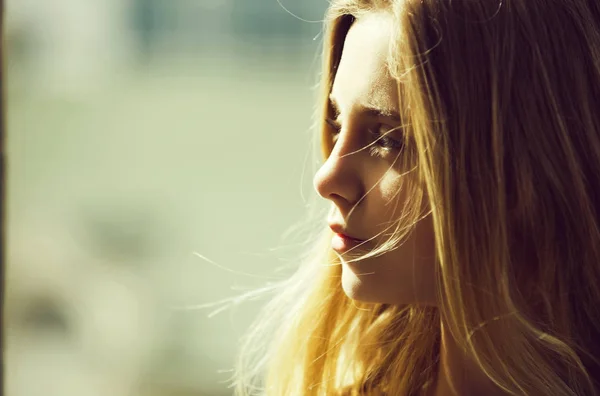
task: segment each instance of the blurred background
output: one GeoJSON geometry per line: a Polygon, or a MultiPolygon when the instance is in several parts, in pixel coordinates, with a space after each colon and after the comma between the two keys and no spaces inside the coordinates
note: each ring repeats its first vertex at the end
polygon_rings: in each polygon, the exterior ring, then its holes
{"type": "Polygon", "coordinates": [[[321,19],[328,0],[180,0],[6,0],[5,22],[8,178],[8,238],[6,308],[6,396],[77,396],[232,395],[228,385],[239,340],[265,300],[248,302],[210,317],[211,304],[263,285],[290,272],[300,251],[300,237],[292,226],[305,217],[308,196],[313,195],[310,131],[319,61],[321,23],[310,23],[321,19]],[[200,304],[202,309],[180,309],[200,304]]]}

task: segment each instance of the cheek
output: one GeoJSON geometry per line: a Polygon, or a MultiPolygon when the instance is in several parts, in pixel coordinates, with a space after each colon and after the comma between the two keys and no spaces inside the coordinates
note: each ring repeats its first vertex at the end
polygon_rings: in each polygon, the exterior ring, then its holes
{"type": "Polygon", "coordinates": [[[435,264],[435,244],[431,222],[428,217],[420,222],[409,239],[400,247],[379,257],[367,259],[357,263],[343,264],[342,286],[347,295],[355,300],[396,304],[417,304],[435,305],[435,264]]]}
{"type": "Polygon", "coordinates": [[[386,212],[381,214],[389,218],[397,218],[403,210],[408,209],[413,205],[419,193],[414,182],[414,175],[411,173],[401,173],[399,170],[391,168],[382,176],[378,187],[378,191],[381,201],[381,207],[386,207],[386,212]]]}
{"type": "Polygon", "coordinates": [[[403,189],[403,181],[401,176],[396,172],[392,169],[388,169],[385,173],[380,179],[379,186],[379,191],[383,200],[387,202],[395,201],[404,195],[405,191],[403,189]]]}

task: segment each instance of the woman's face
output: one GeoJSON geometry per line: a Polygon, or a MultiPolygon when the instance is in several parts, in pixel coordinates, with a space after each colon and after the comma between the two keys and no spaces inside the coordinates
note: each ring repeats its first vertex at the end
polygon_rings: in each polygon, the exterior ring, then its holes
{"type": "Polygon", "coordinates": [[[382,255],[350,262],[350,258],[359,253],[365,253],[388,239],[392,224],[400,217],[403,204],[408,197],[401,187],[401,181],[414,180],[416,171],[407,173],[408,169],[402,169],[400,158],[403,154],[401,128],[378,140],[376,134],[382,134],[400,125],[397,83],[390,75],[386,64],[392,31],[392,16],[386,13],[370,13],[355,21],[346,38],[340,63],[337,71],[330,98],[333,107],[339,114],[336,120],[328,121],[339,128],[334,147],[328,159],[315,176],[314,185],[319,194],[333,203],[328,221],[335,232],[363,241],[376,237],[358,246],[352,239],[337,235],[332,239],[332,248],[339,254],[342,264],[342,286],[347,295],[355,300],[396,304],[418,303],[435,304],[435,246],[431,215],[419,221],[410,235],[399,247],[382,255]]]}

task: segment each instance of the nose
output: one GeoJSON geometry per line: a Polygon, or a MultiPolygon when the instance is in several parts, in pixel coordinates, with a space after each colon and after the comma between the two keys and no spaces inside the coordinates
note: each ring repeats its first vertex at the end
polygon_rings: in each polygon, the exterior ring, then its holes
{"type": "Polygon", "coordinates": [[[362,186],[360,176],[360,165],[358,153],[353,153],[348,149],[344,149],[340,141],[338,141],[329,157],[315,175],[313,181],[314,188],[320,196],[333,202],[341,211],[345,212],[358,202],[361,196],[362,190],[362,186]]]}

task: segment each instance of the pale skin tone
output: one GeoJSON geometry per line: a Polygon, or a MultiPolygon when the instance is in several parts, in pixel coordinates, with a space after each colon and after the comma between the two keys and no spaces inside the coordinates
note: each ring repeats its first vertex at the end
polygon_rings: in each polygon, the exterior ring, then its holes
{"type": "MultiPolygon", "coordinates": [[[[401,113],[396,81],[388,73],[387,61],[392,33],[392,17],[384,12],[366,14],[355,22],[346,37],[343,52],[331,92],[332,104],[339,114],[333,122],[339,128],[332,153],[315,177],[314,184],[318,193],[333,204],[329,221],[342,224],[350,236],[363,240],[376,238],[360,248],[367,249],[385,240],[385,236],[377,236],[397,218],[406,196],[402,191],[402,178],[415,178],[414,174],[398,166],[397,158],[402,155],[402,129],[386,134],[386,132],[400,125],[397,114],[401,113]],[[377,133],[385,135],[387,139],[377,139],[377,133]],[[371,149],[360,149],[372,143],[371,149]],[[347,216],[355,205],[352,215],[347,216]]],[[[396,304],[417,304],[436,305],[435,264],[435,239],[430,215],[418,222],[412,234],[400,247],[381,256],[348,263],[342,253],[342,286],[347,295],[355,300],[396,304]]],[[[427,392],[428,396],[500,394],[479,369],[455,344],[442,322],[441,362],[435,384],[427,392]]]]}

